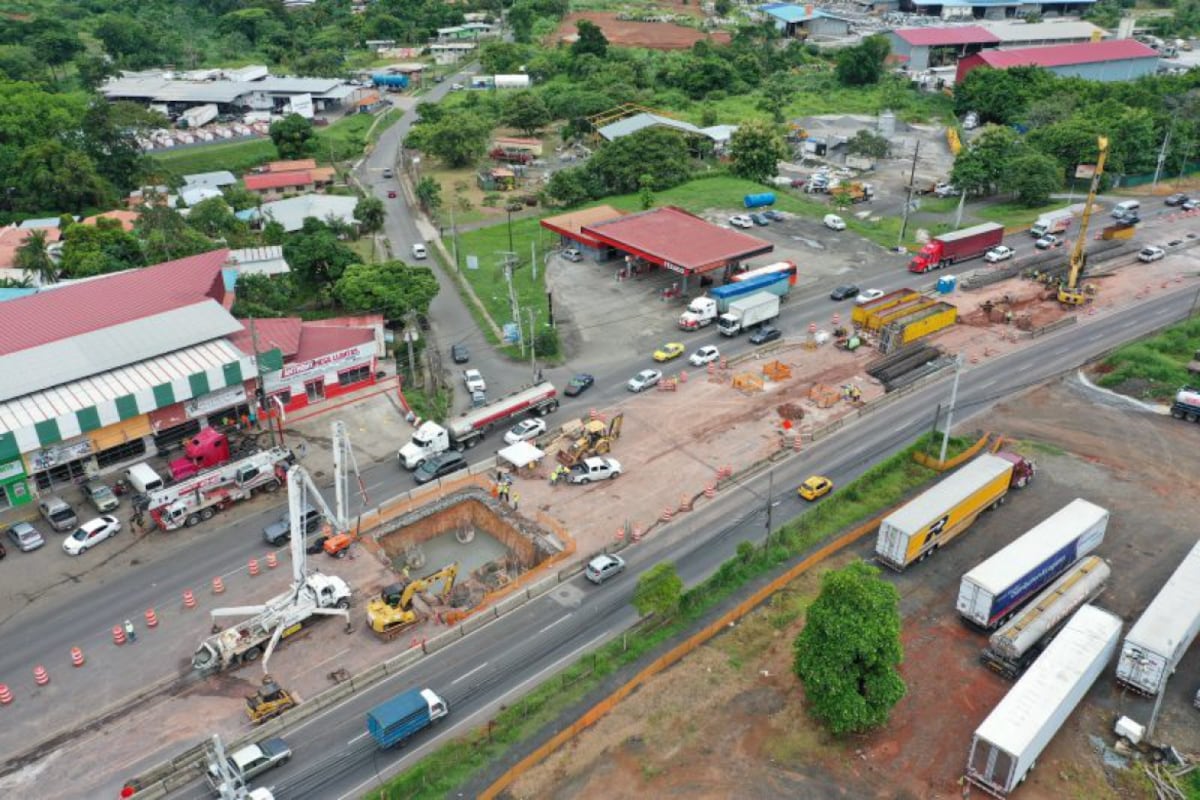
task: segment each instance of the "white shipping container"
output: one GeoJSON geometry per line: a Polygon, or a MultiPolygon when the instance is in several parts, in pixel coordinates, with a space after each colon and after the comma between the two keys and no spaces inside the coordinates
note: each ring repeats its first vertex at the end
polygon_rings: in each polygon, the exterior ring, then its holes
{"type": "Polygon", "coordinates": [[[1158,693],[1200,631],[1200,541],[1191,550],[1126,636],[1117,665],[1117,680],[1135,690],[1152,695],[1158,693]]]}
{"type": "Polygon", "coordinates": [[[988,792],[1004,798],[1024,780],[1038,757],[1106,667],[1116,650],[1122,624],[1118,617],[1095,606],[1085,605],[1071,619],[1061,632],[993,710],[975,732],[968,757],[967,779],[988,792]]]}
{"type": "Polygon", "coordinates": [[[984,454],[976,458],[936,484],[887,517],[881,524],[876,545],[876,552],[887,564],[904,565],[911,538],[1003,474],[1011,472],[1014,466],[1012,462],[994,454],[984,454]]]}
{"type": "Polygon", "coordinates": [[[1076,499],[997,552],[967,573],[961,581],[956,608],[964,618],[983,628],[994,628],[1015,611],[1021,604],[1056,578],[1080,558],[1092,552],[1103,542],[1109,518],[1107,510],[1086,500],[1076,499]]]}

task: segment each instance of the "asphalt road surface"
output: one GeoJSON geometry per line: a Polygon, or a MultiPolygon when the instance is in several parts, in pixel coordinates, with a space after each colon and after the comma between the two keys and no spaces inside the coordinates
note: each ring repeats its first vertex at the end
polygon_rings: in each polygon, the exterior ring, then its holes
{"type": "MultiPolygon", "coordinates": [[[[740,541],[763,541],[768,502],[773,506],[776,525],[804,510],[791,487],[818,470],[843,485],[881,458],[901,448],[930,426],[934,409],[948,398],[949,384],[942,382],[918,391],[855,423],[848,431],[825,440],[774,467],[771,481],[765,472],[746,481],[639,546],[626,550],[628,570],[599,588],[579,577],[496,621],[466,639],[428,657],[370,690],[322,712],[285,735],[296,755],[289,765],[264,776],[261,785],[271,787],[278,798],[356,797],[417,760],[448,739],[486,721],[499,705],[511,702],[548,675],[629,626],[636,619],[630,603],[639,573],[663,559],[673,559],[688,586],[707,576],[734,553],[740,541]],[[432,687],[448,700],[452,714],[434,728],[419,733],[404,749],[379,752],[365,732],[364,714],[373,705],[411,687],[432,687]],[[766,496],[770,483],[778,490],[775,497],[766,496]]],[[[1105,324],[1069,329],[1048,336],[1035,346],[964,371],[959,390],[958,421],[984,414],[991,405],[1010,394],[1074,368],[1126,339],[1135,338],[1185,315],[1193,303],[1195,291],[1158,296],[1137,307],[1111,315],[1105,324]]],[[[204,795],[199,782],[176,795],[185,799],[204,795]]]]}

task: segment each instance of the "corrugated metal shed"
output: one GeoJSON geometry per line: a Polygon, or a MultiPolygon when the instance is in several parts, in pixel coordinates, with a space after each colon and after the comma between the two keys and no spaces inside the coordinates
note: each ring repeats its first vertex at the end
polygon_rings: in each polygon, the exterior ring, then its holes
{"type": "Polygon", "coordinates": [[[229,341],[218,339],[104,372],[93,372],[89,377],[23,396],[0,404],[0,433],[12,432],[126,396],[152,393],[154,387],[177,381],[186,381],[191,375],[220,369],[245,358],[229,341]]]}
{"type": "Polygon", "coordinates": [[[0,387],[0,401],[8,400],[159,356],[240,331],[241,325],[215,300],[201,298],[192,305],[128,321],[23,350],[0,357],[0,371],[5,377],[0,387]]]}

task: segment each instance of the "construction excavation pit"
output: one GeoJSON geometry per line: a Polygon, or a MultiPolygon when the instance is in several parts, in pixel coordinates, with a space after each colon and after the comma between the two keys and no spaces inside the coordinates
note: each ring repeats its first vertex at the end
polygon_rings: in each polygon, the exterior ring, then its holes
{"type": "Polygon", "coordinates": [[[441,498],[398,518],[374,538],[394,571],[396,580],[372,595],[367,607],[368,621],[373,632],[387,641],[427,619],[453,625],[481,606],[490,595],[501,592],[566,547],[563,541],[480,488],[470,488],[441,498]]]}

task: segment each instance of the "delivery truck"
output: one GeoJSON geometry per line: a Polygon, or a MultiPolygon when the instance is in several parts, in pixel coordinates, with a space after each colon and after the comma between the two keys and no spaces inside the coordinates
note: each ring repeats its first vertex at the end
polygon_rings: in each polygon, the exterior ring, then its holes
{"type": "Polygon", "coordinates": [[[1074,214],[1070,208],[1065,208],[1040,215],[1030,229],[1030,234],[1035,238],[1040,238],[1049,234],[1061,234],[1068,230],[1074,218],[1074,214]]]}
{"type": "Polygon", "coordinates": [[[1178,390],[1171,408],[1171,415],[1175,418],[1195,423],[1200,419],[1200,388],[1185,387],[1178,390]]]}
{"type": "Polygon", "coordinates": [[[707,295],[694,298],[678,320],[679,328],[685,330],[696,330],[716,321],[720,315],[729,311],[731,303],[762,292],[769,292],[780,297],[786,296],[794,282],[794,273],[789,274],[786,270],[771,270],[714,288],[707,295]]]}
{"type": "Polygon", "coordinates": [[[1111,573],[1111,569],[1099,556],[1091,555],[1078,560],[1064,574],[990,637],[988,647],[981,653],[981,660],[984,665],[1006,678],[1015,679],[1036,659],[1074,612],[1084,604],[1093,600],[1101,593],[1111,573]]]}
{"type": "Polygon", "coordinates": [[[555,387],[548,382],[540,382],[486,405],[471,410],[450,421],[444,426],[432,421],[423,422],[412,435],[410,440],[398,452],[399,464],[408,470],[415,470],[430,457],[453,448],[458,451],[473,447],[481,441],[488,432],[522,414],[529,413],[544,416],[556,410],[559,404],[555,387]]]}
{"type": "Polygon", "coordinates": [[[1138,692],[1153,696],[1161,690],[1200,630],[1200,541],[1191,550],[1126,636],[1117,665],[1116,677],[1118,682],[1138,692]]]}
{"type": "Polygon", "coordinates": [[[771,292],[763,291],[734,301],[729,304],[729,310],[718,318],[718,327],[721,334],[727,336],[734,336],[752,327],[777,318],[780,311],[780,298],[771,292]]]}
{"type": "Polygon", "coordinates": [[[1034,766],[1037,759],[1111,660],[1120,638],[1121,622],[1118,617],[1093,605],[1084,605],[975,731],[969,751],[966,776],[969,782],[992,795],[1003,798],[1016,789],[1034,766]]]}
{"type": "Polygon", "coordinates": [[[945,234],[935,236],[910,260],[909,271],[916,273],[923,273],[936,269],[940,269],[955,263],[981,256],[989,250],[1003,242],[1004,227],[997,223],[986,223],[945,234]]]}
{"type": "Polygon", "coordinates": [[[969,571],[961,580],[956,606],[958,612],[966,621],[986,630],[994,629],[1008,620],[1024,602],[1053,581],[1080,558],[1091,553],[1103,542],[1109,518],[1108,510],[1082,499],[1076,499],[969,571]]]}
{"type": "Polygon", "coordinates": [[[446,716],[449,712],[448,703],[431,689],[411,689],[384,702],[367,713],[367,730],[382,750],[402,743],[420,731],[446,716]]]}
{"type": "Polygon", "coordinates": [[[968,528],[983,511],[1001,504],[1011,488],[1023,488],[1033,477],[1037,467],[1031,462],[1013,452],[980,455],[885,518],[880,526],[875,550],[878,561],[899,572],[914,562],[923,559],[948,543],[968,528]]]}

